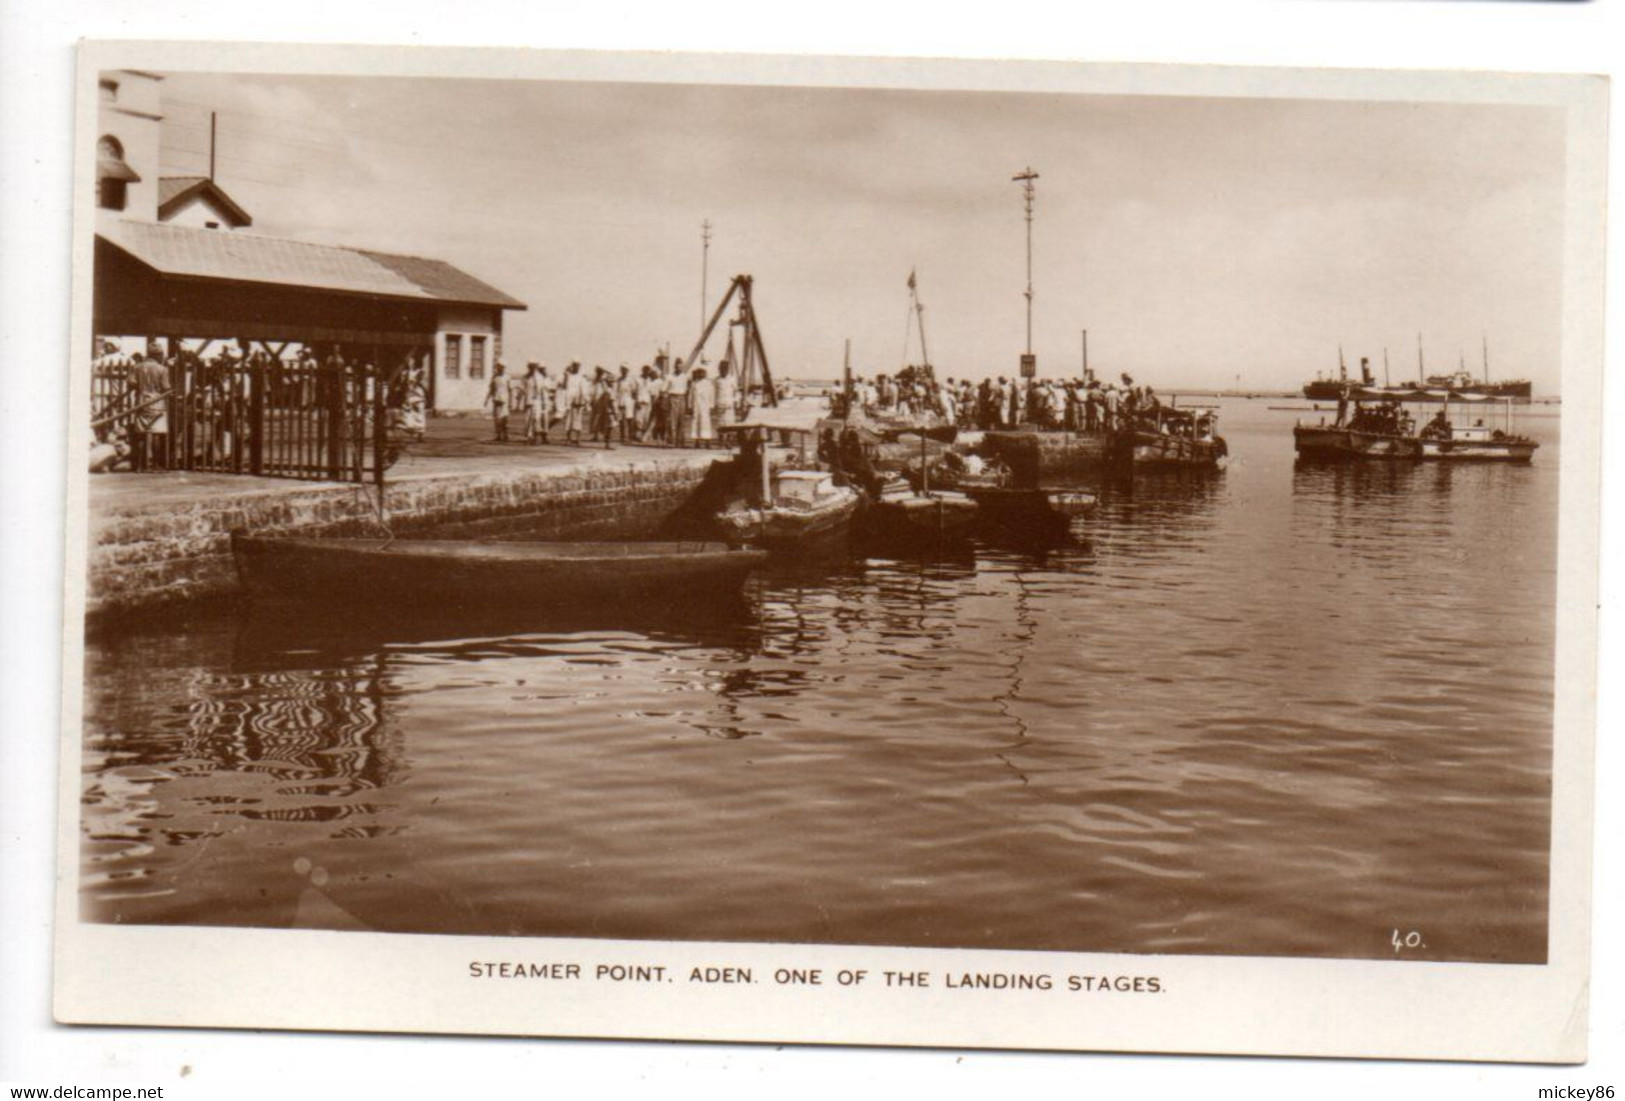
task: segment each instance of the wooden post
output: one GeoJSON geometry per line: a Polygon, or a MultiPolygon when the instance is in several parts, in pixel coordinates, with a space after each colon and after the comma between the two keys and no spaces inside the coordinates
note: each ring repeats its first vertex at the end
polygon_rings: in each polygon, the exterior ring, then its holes
{"type": "Polygon", "coordinates": [[[347,366],[336,348],[328,362],[319,369],[319,378],[326,390],[321,403],[326,419],[325,443],[327,452],[325,466],[329,480],[341,480],[346,404],[344,386],[347,366]]]}
{"type": "Polygon", "coordinates": [[[744,276],[744,301],[748,319],[747,340],[754,344],[756,355],[760,362],[764,388],[767,395],[767,405],[776,407],[778,403],[776,390],[754,310],[754,304],[750,294],[752,279],[748,276],[744,276]]]}
{"type": "Polygon", "coordinates": [[[770,463],[768,448],[768,434],[766,429],[760,429],[758,437],[759,443],[760,475],[760,491],[763,508],[770,508],[773,504],[770,463]]]}
{"type": "Polygon", "coordinates": [[[696,363],[707,340],[725,311],[745,276],[736,276],[728,291],[722,298],[702,332],[685,363],[690,369],[696,363]]]}
{"type": "Polygon", "coordinates": [[[264,441],[266,426],[265,393],[267,364],[249,364],[249,408],[248,419],[250,472],[256,476],[262,476],[264,467],[264,441]]]}
{"type": "Polygon", "coordinates": [[[375,358],[373,380],[373,481],[382,494],[386,462],[388,404],[386,390],[386,377],[382,364],[382,359],[380,355],[375,358]]]}

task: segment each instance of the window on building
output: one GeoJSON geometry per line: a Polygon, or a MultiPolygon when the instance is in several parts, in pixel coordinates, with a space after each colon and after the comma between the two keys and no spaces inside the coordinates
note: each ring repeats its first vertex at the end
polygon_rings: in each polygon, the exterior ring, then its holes
{"type": "Polygon", "coordinates": [[[483,378],[485,374],[486,337],[482,335],[474,335],[470,337],[469,378],[483,378]]]}
{"type": "Polygon", "coordinates": [[[109,79],[100,79],[99,84],[99,97],[102,102],[116,102],[119,86],[117,81],[109,79]]]}
{"type": "Polygon", "coordinates": [[[446,334],[445,341],[444,374],[447,379],[455,379],[460,377],[461,367],[460,361],[461,345],[461,336],[456,334],[446,334]]]}

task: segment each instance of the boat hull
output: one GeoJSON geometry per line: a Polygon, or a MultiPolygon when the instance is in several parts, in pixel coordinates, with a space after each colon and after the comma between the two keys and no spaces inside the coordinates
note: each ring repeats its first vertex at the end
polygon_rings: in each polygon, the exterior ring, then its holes
{"type": "Polygon", "coordinates": [[[1439,440],[1423,439],[1422,444],[1422,458],[1432,461],[1479,461],[1530,462],[1539,445],[1531,440],[1522,439],[1500,440],[1439,440]]]}
{"type": "Polygon", "coordinates": [[[1116,462],[1148,467],[1216,468],[1223,464],[1228,454],[1227,444],[1221,436],[1205,440],[1141,430],[1120,433],[1113,441],[1113,457],[1116,462]]]}
{"type": "Polygon", "coordinates": [[[1325,462],[1365,460],[1410,461],[1422,459],[1422,442],[1415,438],[1368,433],[1335,426],[1297,426],[1294,430],[1295,449],[1299,459],[1325,462]]]}
{"type": "Polygon", "coordinates": [[[718,514],[717,523],[726,538],[733,542],[745,543],[776,551],[796,549],[810,543],[831,541],[847,535],[854,516],[858,510],[860,499],[855,491],[843,486],[827,499],[807,507],[776,506],[769,508],[734,508],[718,514]]]}
{"type": "Polygon", "coordinates": [[[963,494],[934,491],[873,502],[868,505],[863,514],[863,532],[866,537],[890,540],[925,541],[966,537],[975,526],[980,510],[978,504],[963,494]]]}
{"type": "Polygon", "coordinates": [[[1047,535],[1062,534],[1069,529],[1073,519],[1091,513],[1098,502],[1094,495],[1084,492],[1002,487],[998,488],[969,488],[964,491],[978,506],[978,517],[985,526],[1002,530],[1047,535]]]}
{"type": "Polygon", "coordinates": [[[658,594],[669,599],[738,589],[766,555],[715,543],[471,543],[464,541],[311,539],[233,536],[231,548],[244,590],[259,598],[315,600],[337,604],[414,604],[532,606],[560,606],[658,594]]]}

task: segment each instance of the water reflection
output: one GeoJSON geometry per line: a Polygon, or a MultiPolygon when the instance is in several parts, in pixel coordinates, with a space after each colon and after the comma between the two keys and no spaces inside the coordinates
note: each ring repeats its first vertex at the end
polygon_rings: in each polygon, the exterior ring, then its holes
{"type": "Polygon", "coordinates": [[[1217,477],[1138,475],[1083,484],[1101,503],[1059,542],[1036,545],[979,537],[960,549],[862,546],[814,561],[773,561],[728,605],[469,617],[413,609],[362,618],[258,608],[92,643],[88,649],[84,831],[86,911],[104,920],[533,935],[1017,947],[1120,951],[1392,956],[1372,908],[1428,927],[1436,959],[1544,959],[1556,471],[1383,466],[1294,470],[1290,438],[1262,419],[1229,432],[1238,461],[1217,477]]]}

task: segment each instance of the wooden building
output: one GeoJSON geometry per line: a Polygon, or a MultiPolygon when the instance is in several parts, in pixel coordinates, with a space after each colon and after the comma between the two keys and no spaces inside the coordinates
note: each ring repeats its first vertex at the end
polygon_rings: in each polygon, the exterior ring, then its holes
{"type": "Polygon", "coordinates": [[[431,410],[476,410],[484,399],[490,368],[501,354],[503,311],[526,308],[525,304],[442,260],[244,233],[253,220],[212,178],[204,176],[161,177],[158,172],[161,76],[135,71],[102,73],[100,86],[93,322],[97,339],[189,342],[236,341],[245,352],[256,346],[284,358],[303,347],[340,346],[348,360],[369,360],[382,367],[408,360],[422,370],[431,410]]]}

